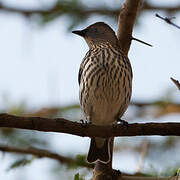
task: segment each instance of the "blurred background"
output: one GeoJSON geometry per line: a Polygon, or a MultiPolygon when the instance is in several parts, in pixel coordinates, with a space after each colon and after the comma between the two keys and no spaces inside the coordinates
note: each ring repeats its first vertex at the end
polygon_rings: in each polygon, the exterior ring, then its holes
{"type": "MultiPolygon", "coordinates": [[[[79,89],[77,81],[79,66],[88,48],[84,40],[79,37],[72,34],[72,30],[84,28],[93,23],[99,21],[103,21],[107,23],[117,32],[117,19],[120,8],[124,1],[114,0],[104,0],[98,1],[86,0],[25,0],[21,1],[15,0],[0,0],[0,61],[1,65],[0,72],[0,113],[5,112],[16,115],[29,116],[37,116],[53,118],[56,117],[63,117],[73,121],[78,121],[83,117],[79,107],[79,89]]],[[[154,45],[152,48],[133,40],[129,54],[134,73],[132,102],[123,118],[130,123],[139,122],[180,122],[180,94],[176,86],[170,81],[170,77],[180,80],[180,30],[166,23],[154,15],[157,13],[164,17],[177,17],[172,21],[180,26],[180,4],[179,0],[151,0],[143,2],[141,12],[140,12],[134,29],[133,36],[154,45]]],[[[93,170],[86,167],[85,159],[89,144],[89,138],[85,138],[59,133],[46,133],[34,131],[21,130],[5,128],[0,128],[0,179],[9,180],[24,180],[73,179],[78,172],[81,178],[90,178],[93,170]],[[19,149],[32,148],[40,148],[60,155],[71,160],[61,162],[48,158],[40,158],[33,155],[11,153],[2,150],[4,146],[15,147],[19,149]]],[[[152,175],[173,175],[180,166],[180,139],[177,137],[168,137],[153,136],[149,137],[144,137],[116,138],[115,144],[113,166],[128,174],[134,174],[138,173],[152,175]]]]}

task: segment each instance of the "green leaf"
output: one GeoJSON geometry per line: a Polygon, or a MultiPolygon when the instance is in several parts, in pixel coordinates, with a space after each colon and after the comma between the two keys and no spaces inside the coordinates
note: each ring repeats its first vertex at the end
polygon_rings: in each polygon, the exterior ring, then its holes
{"type": "Polygon", "coordinates": [[[79,173],[77,173],[76,175],[75,173],[74,180],[80,180],[79,175],[79,173]]]}
{"type": "Polygon", "coordinates": [[[9,168],[8,167],[7,171],[20,167],[23,167],[31,163],[33,159],[34,158],[30,159],[23,158],[18,160],[17,160],[11,164],[9,168]]]}
{"type": "Polygon", "coordinates": [[[86,156],[84,155],[77,155],[75,161],[67,166],[67,168],[71,169],[75,169],[79,167],[79,165],[83,165],[82,166],[87,164],[86,160],[86,156]]]}
{"type": "Polygon", "coordinates": [[[84,178],[82,176],[81,178],[78,172],[76,175],[75,173],[74,180],[84,180],[84,178]]]}
{"type": "Polygon", "coordinates": [[[77,165],[78,164],[82,164],[86,163],[86,155],[80,155],[80,154],[76,156],[77,165]]]}

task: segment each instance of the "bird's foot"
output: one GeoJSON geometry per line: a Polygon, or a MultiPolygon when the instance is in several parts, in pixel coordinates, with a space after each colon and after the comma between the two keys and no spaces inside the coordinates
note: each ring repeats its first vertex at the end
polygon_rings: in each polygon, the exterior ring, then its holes
{"type": "Polygon", "coordinates": [[[112,170],[112,174],[113,180],[114,180],[118,179],[121,175],[122,174],[120,170],[116,170],[114,169],[112,170]]]}
{"type": "Polygon", "coordinates": [[[129,125],[129,123],[128,122],[119,118],[117,119],[117,123],[119,123],[126,127],[127,129],[129,125]]]}
{"type": "Polygon", "coordinates": [[[106,171],[105,173],[98,175],[98,179],[109,180],[118,180],[121,176],[122,175],[121,171],[112,169],[113,170],[107,171],[109,172],[106,171]]]}
{"type": "Polygon", "coordinates": [[[85,127],[86,127],[90,124],[92,123],[90,122],[89,122],[86,120],[81,119],[80,121],[82,126],[85,127]]]}
{"type": "Polygon", "coordinates": [[[118,126],[117,122],[115,122],[112,124],[112,128],[117,128],[118,126]]]}

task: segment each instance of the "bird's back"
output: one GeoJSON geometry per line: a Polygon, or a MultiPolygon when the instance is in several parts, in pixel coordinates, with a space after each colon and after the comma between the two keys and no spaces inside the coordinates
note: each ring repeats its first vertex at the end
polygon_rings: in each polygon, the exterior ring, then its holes
{"type": "Polygon", "coordinates": [[[130,100],[131,95],[132,83],[132,72],[130,63],[127,57],[122,53],[120,49],[112,46],[108,43],[102,44],[90,49],[83,60],[81,64],[79,73],[80,95],[80,99],[81,107],[84,112],[86,117],[89,117],[91,121],[95,124],[109,124],[114,122],[119,115],[121,117],[126,110],[130,100]]]}

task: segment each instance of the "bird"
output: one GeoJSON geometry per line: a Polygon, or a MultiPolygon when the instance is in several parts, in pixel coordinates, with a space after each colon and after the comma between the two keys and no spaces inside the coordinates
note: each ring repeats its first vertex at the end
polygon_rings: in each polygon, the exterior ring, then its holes
{"type": "MultiPolygon", "coordinates": [[[[111,125],[116,124],[118,119],[122,117],[126,110],[130,101],[132,92],[132,81],[133,75],[131,66],[130,61],[127,56],[123,53],[118,39],[114,31],[110,26],[103,22],[97,22],[93,24],[82,30],[71,31],[73,33],[80,36],[84,38],[89,48],[89,50],[86,54],[80,65],[78,77],[79,87],[79,93],[80,105],[83,112],[85,116],[87,121],[93,124],[98,125],[111,125]]],[[[107,164],[111,160],[110,147],[110,138],[104,138],[96,137],[91,139],[89,150],[87,157],[87,161],[90,163],[94,163],[97,161],[107,164]]]]}

